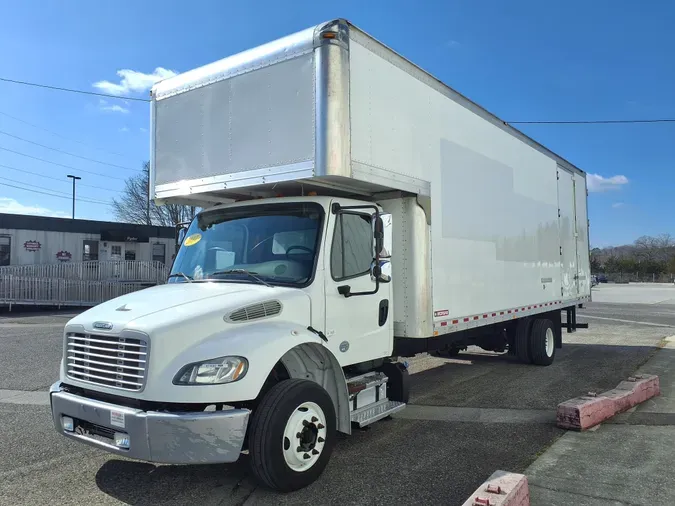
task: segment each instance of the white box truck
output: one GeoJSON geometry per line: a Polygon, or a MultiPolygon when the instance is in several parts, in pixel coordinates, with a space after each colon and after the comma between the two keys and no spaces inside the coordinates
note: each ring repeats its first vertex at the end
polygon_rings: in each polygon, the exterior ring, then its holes
{"type": "Polygon", "coordinates": [[[347,433],[395,413],[408,402],[408,373],[400,358],[428,351],[453,355],[470,345],[509,353],[525,362],[548,366],[562,344],[562,329],[576,330],[576,307],[591,299],[585,173],[439,81],[345,20],[326,23],[160,82],[152,90],[152,192],[157,202],[196,205],[203,209],[184,232],[167,284],[116,298],[82,313],[66,324],[60,380],[51,387],[51,405],[56,429],[63,435],[122,456],[158,463],[231,463],[247,452],[254,475],[265,485],[283,491],[298,489],[314,481],[326,466],[338,432],[347,433]]]}

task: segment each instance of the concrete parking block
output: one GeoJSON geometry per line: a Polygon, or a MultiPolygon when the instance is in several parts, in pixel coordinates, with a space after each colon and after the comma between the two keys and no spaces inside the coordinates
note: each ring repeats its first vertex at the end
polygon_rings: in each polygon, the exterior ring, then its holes
{"type": "Polygon", "coordinates": [[[494,473],[464,502],[462,506],[530,506],[528,481],[525,475],[498,470],[494,473]]]}
{"type": "Polygon", "coordinates": [[[566,401],[558,405],[557,414],[557,425],[561,428],[577,430],[586,430],[659,394],[659,377],[654,375],[641,375],[621,382],[616,388],[597,395],[593,393],[566,401]]]}

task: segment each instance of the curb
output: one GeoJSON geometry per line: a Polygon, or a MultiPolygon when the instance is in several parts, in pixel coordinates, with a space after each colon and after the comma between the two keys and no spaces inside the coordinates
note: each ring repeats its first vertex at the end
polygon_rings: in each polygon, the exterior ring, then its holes
{"type": "Polygon", "coordinates": [[[464,502],[462,506],[529,506],[530,504],[528,480],[525,475],[497,470],[488,479],[473,492],[468,500],[464,502]]]}
{"type": "Polygon", "coordinates": [[[660,388],[658,376],[645,374],[629,377],[627,381],[622,381],[616,388],[600,394],[590,392],[585,396],[578,397],[559,404],[557,410],[557,424],[560,428],[584,431],[590,428],[659,394],[660,388]]]}

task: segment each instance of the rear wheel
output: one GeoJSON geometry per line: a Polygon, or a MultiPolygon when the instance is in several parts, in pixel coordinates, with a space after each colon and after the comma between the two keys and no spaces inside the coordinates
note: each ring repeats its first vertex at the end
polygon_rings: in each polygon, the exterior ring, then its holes
{"type": "Polygon", "coordinates": [[[282,381],[270,389],[263,397],[252,417],[249,436],[249,448],[252,472],[260,482],[273,489],[285,492],[296,490],[311,484],[320,476],[327,464],[335,444],[336,418],[334,406],[329,394],[317,384],[311,381],[299,379],[290,379],[282,381]]]}
{"type": "Polygon", "coordinates": [[[531,363],[532,361],[530,350],[530,336],[531,320],[528,318],[521,318],[518,322],[515,330],[515,334],[513,340],[513,345],[514,347],[513,354],[517,356],[520,361],[527,363],[531,363]]]}
{"type": "Polygon", "coordinates": [[[536,319],[533,323],[531,328],[529,341],[530,345],[530,354],[532,363],[546,366],[552,364],[554,360],[556,351],[555,344],[555,338],[554,325],[552,321],[547,319],[536,319]]]}

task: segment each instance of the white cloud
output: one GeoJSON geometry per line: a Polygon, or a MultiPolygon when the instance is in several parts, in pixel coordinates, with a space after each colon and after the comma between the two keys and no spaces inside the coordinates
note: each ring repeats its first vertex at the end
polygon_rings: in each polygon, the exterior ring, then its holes
{"type": "Polygon", "coordinates": [[[175,76],[178,72],[160,67],[158,67],[150,74],[128,69],[122,69],[117,71],[117,75],[121,78],[119,83],[115,83],[105,80],[93,83],[93,87],[110,94],[115,95],[126,95],[132,93],[139,93],[148,91],[156,82],[175,76]]]}
{"type": "Polygon", "coordinates": [[[610,190],[620,189],[621,186],[628,184],[628,179],[622,175],[618,175],[606,178],[597,174],[587,174],[587,183],[589,192],[604,192],[610,190]]]}
{"type": "Polygon", "coordinates": [[[141,127],[139,128],[140,132],[145,133],[149,132],[148,131],[147,128],[141,127]]]}
{"type": "Polygon", "coordinates": [[[120,128],[119,127],[119,132],[120,132],[124,133],[129,131],[129,128],[125,126],[120,128]]]}
{"type": "Polygon", "coordinates": [[[624,203],[622,202],[617,202],[612,204],[612,208],[619,208],[624,206],[624,203]]]}
{"type": "Polygon", "coordinates": [[[24,205],[14,199],[6,197],[0,197],[0,213],[19,214],[23,214],[43,216],[62,217],[71,217],[68,213],[61,211],[57,211],[41,207],[37,205],[24,205]]]}
{"type": "Polygon", "coordinates": [[[460,46],[461,44],[461,43],[455,40],[449,39],[451,40],[446,41],[446,47],[451,48],[456,48],[460,46]]]}
{"type": "Polygon", "coordinates": [[[99,99],[99,107],[100,111],[117,113],[128,114],[130,111],[128,107],[124,107],[118,104],[109,104],[105,99],[99,99]]]}

